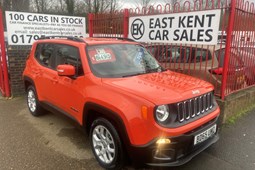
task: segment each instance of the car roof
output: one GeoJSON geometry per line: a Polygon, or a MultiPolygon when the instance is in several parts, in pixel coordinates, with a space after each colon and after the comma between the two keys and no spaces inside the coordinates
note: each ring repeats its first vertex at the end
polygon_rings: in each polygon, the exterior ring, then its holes
{"type": "MultiPolygon", "coordinates": [[[[84,43],[89,45],[108,44],[142,44],[140,43],[135,41],[127,38],[117,37],[89,37],[85,38],[67,37],[63,36],[62,38],[60,35],[59,39],[57,36],[56,38],[46,37],[38,40],[38,42],[43,42],[62,43],[67,43],[69,44],[70,42],[79,43],[84,43]]],[[[218,44],[216,45],[192,45],[194,48],[203,48],[207,49],[207,48],[212,51],[213,49],[216,51],[220,49],[224,49],[225,48],[225,44],[218,44]]],[[[191,45],[187,44],[182,44],[184,45],[178,44],[173,44],[169,43],[171,44],[144,44],[147,48],[155,46],[155,47],[168,45],[190,47],[191,45]]]]}
{"type": "Polygon", "coordinates": [[[69,43],[67,44],[74,43],[84,43],[89,45],[106,44],[123,44],[121,43],[130,44],[139,44],[139,43],[129,39],[119,37],[99,38],[89,38],[91,37],[85,38],[67,37],[58,37],[54,38],[50,37],[46,37],[41,39],[40,39],[36,42],[40,43],[42,42],[47,43],[45,42],[59,43],[69,43]]]}
{"type": "Polygon", "coordinates": [[[140,43],[134,41],[130,39],[122,38],[118,38],[118,37],[116,38],[83,38],[83,39],[86,43],[90,45],[99,44],[110,44],[123,43],[138,44],[140,43]]]}

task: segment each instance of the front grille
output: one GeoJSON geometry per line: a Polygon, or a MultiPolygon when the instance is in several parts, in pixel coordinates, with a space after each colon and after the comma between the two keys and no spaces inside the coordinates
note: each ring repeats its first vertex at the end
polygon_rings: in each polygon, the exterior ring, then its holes
{"type": "Polygon", "coordinates": [[[197,117],[206,113],[213,108],[213,96],[212,92],[205,94],[194,98],[177,103],[177,108],[178,120],[181,124],[182,123],[191,119],[195,117],[197,117]]]}

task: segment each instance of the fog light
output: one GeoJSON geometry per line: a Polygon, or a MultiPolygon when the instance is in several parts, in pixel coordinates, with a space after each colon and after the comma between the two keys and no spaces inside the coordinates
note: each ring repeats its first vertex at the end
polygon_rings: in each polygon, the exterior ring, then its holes
{"type": "Polygon", "coordinates": [[[170,144],[171,142],[171,140],[166,138],[161,138],[157,140],[156,144],[160,145],[165,144],[170,144]]]}

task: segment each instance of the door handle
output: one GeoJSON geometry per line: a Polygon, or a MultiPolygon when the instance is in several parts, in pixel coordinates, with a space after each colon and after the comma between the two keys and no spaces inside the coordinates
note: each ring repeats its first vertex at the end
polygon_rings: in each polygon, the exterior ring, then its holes
{"type": "Polygon", "coordinates": [[[57,77],[52,78],[51,80],[53,83],[54,84],[58,83],[58,81],[57,77]]]}
{"type": "Polygon", "coordinates": [[[40,70],[38,69],[34,69],[31,71],[35,74],[39,74],[40,70]]]}
{"type": "Polygon", "coordinates": [[[41,70],[37,69],[32,71],[36,76],[41,75],[42,71],[41,73],[41,70]]]}

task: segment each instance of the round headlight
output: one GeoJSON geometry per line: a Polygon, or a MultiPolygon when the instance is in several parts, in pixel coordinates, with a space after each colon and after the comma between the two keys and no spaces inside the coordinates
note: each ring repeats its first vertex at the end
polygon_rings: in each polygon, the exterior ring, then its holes
{"type": "Polygon", "coordinates": [[[163,122],[168,119],[169,115],[170,115],[169,112],[169,107],[166,105],[160,105],[162,106],[158,106],[155,113],[156,120],[160,122],[163,122]]]}

